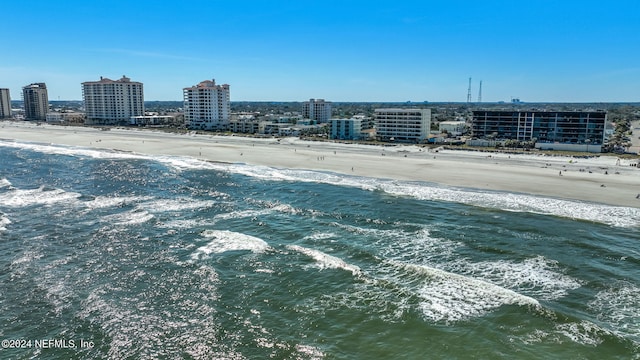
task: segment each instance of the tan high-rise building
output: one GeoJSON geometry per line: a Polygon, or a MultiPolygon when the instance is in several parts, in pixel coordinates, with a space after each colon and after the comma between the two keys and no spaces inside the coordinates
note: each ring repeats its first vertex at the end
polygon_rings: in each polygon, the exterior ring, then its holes
{"type": "Polygon", "coordinates": [[[9,118],[13,117],[12,116],[11,109],[11,102],[9,89],[5,88],[0,88],[0,119],[9,118]]]}
{"type": "Polygon", "coordinates": [[[23,97],[25,113],[25,120],[31,120],[46,121],[46,117],[49,107],[47,89],[45,83],[33,83],[24,87],[23,88],[23,97]]]}
{"type": "Polygon", "coordinates": [[[228,128],[230,121],[230,115],[231,111],[230,104],[230,89],[228,84],[216,85],[214,80],[205,80],[194,86],[183,89],[184,103],[184,115],[185,125],[190,129],[213,130],[224,130],[228,128]]]}
{"type": "Polygon", "coordinates": [[[99,81],[87,82],[82,82],[82,87],[83,97],[86,115],[86,124],[93,125],[107,125],[128,124],[133,116],[144,116],[144,105],[143,84],[139,82],[135,82],[124,76],[118,80],[113,80],[101,77],[99,81]]]}

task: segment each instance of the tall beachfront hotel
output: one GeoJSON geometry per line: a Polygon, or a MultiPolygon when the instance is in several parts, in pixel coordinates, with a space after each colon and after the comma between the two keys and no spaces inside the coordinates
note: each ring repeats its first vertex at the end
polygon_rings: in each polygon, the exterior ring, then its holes
{"type": "Polygon", "coordinates": [[[8,88],[0,88],[0,119],[9,118],[11,118],[12,115],[11,110],[11,104],[10,93],[8,88]]]}
{"type": "Polygon", "coordinates": [[[85,123],[89,125],[116,125],[129,123],[131,117],[144,115],[144,105],[143,84],[139,82],[134,82],[125,76],[120,79],[116,80],[100,77],[100,81],[82,82],[82,90],[84,103],[86,114],[86,119],[85,123]]]}
{"type": "Polygon", "coordinates": [[[185,124],[189,129],[210,130],[225,130],[229,127],[231,110],[230,103],[230,90],[228,84],[216,85],[215,79],[203,81],[196,85],[189,87],[183,89],[184,105],[184,114],[185,124]]]}
{"type": "Polygon", "coordinates": [[[49,109],[48,96],[47,88],[45,83],[33,83],[24,87],[23,88],[23,97],[25,113],[25,120],[31,120],[46,121],[46,115],[49,109]]]}
{"type": "Polygon", "coordinates": [[[302,104],[302,117],[305,119],[309,119],[314,120],[319,123],[327,123],[331,117],[332,103],[323,99],[311,99],[302,104]]]}
{"type": "Polygon", "coordinates": [[[389,108],[386,109],[375,109],[376,136],[382,141],[419,142],[425,140],[429,135],[431,123],[431,109],[389,108]]]}

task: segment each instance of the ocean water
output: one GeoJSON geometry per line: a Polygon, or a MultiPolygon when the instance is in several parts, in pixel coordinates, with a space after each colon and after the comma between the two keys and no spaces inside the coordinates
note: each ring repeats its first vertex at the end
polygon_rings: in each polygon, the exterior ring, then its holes
{"type": "Polygon", "coordinates": [[[0,332],[0,359],[97,359],[150,358],[231,359],[640,359],[640,210],[516,194],[446,187],[425,183],[371,179],[320,172],[206,162],[188,158],[143,155],[70,147],[0,141],[0,332]]]}

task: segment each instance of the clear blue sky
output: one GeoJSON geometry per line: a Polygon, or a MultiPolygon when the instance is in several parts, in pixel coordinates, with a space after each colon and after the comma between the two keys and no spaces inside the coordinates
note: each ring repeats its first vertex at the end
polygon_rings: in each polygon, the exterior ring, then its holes
{"type": "Polygon", "coordinates": [[[181,100],[183,88],[207,79],[230,84],[232,101],[303,101],[310,98],[322,98],[333,101],[466,101],[468,78],[472,77],[472,95],[474,102],[478,95],[478,82],[483,80],[483,101],[509,101],[513,96],[531,102],[640,102],[640,0],[582,1],[549,0],[507,1],[476,0],[418,1],[296,1],[234,1],[230,0],[144,1],[6,0],[0,6],[3,37],[0,58],[0,87],[10,87],[12,99],[20,99],[21,87],[33,82],[46,82],[51,100],[81,99],[81,82],[98,80],[100,76],[117,79],[124,75],[144,84],[145,100],[181,100]]]}

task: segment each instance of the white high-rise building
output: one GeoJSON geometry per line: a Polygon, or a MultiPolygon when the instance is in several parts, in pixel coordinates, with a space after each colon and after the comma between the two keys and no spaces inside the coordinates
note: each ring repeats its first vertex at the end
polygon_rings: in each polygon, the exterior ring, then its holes
{"type": "Polygon", "coordinates": [[[11,118],[12,115],[11,110],[11,104],[10,93],[8,88],[0,88],[0,119],[7,118],[11,118]]]}
{"type": "Polygon", "coordinates": [[[375,109],[376,129],[376,136],[383,141],[403,141],[418,142],[426,139],[430,132],[431,118],[431,109],[413,109],[391,108],[385,109],[375,109]]]}
{"type": "Polygon", "coordinates": [[[139,82],[133,82],[128,78],[124,76],[118,80],[113,80],[101,77],[99,81],[87,82],[82,82],[82,88],[84,104],[86,113],[86,124],[93,125],[105,125],[128,124],[131,117],[144,115],[144,105],[143,84],[139,82]]]}
{"type": "Polygon", "coordinates": [[[324,100],[325,99],[311,99],[303,103],[302,108],[302,118],[314,120],[320,123],[324,123],[328,122],[331,117],[331,109],[332,103],[324,100]]]}
{"type": "Polygon", "coordinates": [[[184,103],[184,114],[185,124],[189,129],[212,130],[224,130],[228,128],[230,121],[231,108],[230,105],[230,90],[228,84],[216,85],[214,79],[203,81],[196,85],[189,87],[183,89],[184,103]]]}
{"type": "Polygon", "coordinates": [[[49,108],[47,87],[45,83],[33,83],[24,87],[23,88],[23,97],[25,113],[25,118],[28,120],[38,120],[45,121],[47,112],[49,108]]]}

